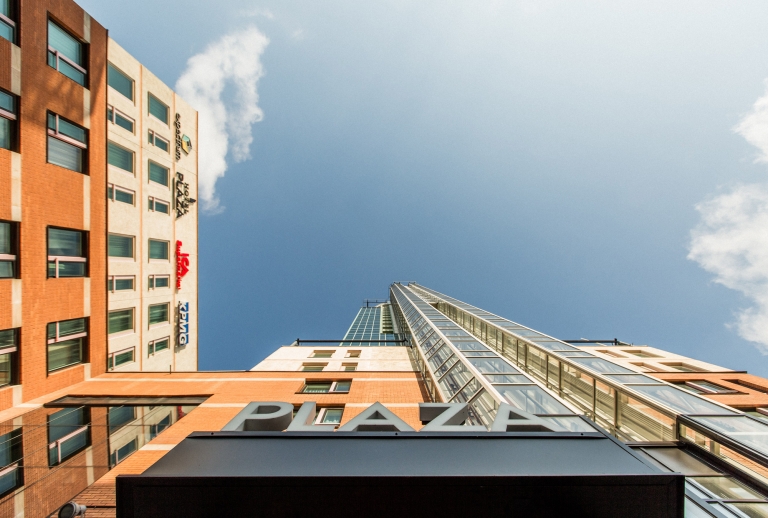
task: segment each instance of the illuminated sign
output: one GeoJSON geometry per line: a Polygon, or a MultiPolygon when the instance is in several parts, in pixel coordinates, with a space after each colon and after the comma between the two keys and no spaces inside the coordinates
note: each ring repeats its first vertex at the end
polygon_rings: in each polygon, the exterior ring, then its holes
{"type": "Polygon", "coordinates": [[[181,281],[184,276],[189,272],[189,268],[190,262],[188,253],[182,253],[181,249],[182,245],[182,241],[176,240],[176,261],[177,265],[176,278],[176,289],[179,290],[181,289],[181,281]]]}
{"type": "MultiPolygon", "coordinates": [[[[467,403],[419,403],[419,419],[426,424],[420,431],[425,432],[553,432],[563,431],[542,418],[523,411],[507,403],[500,404],[490,430],[482,425],[464,425],[469,416],[467,403]]],[[[333,432],[337,425],[333,424],[314,424],[317,414],[317,406],[315,401],[305,401],[293,417],[294,405],[286,402],[252,402],[236,415],[222,430],[227,431],[286,431],[290,432],[321,431],[333,432]]],[[[338,428],[338,432],[415,432],[413,428],[379,402],[372,405],[338,428]]],[[[582,436],[586,430],[579,432],[582,436]]]]}
{"type": "Polygon", "coordinates": [[[180,347],[186,346],[189,342],[189,302],[179,302],[177,308],[177,346],[180,347]]]}

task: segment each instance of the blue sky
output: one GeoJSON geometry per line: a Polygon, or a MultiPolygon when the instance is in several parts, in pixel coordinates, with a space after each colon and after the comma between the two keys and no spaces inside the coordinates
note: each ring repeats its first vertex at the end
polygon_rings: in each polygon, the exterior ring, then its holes
{"type": "Polygon", "coordinates": [[[239,34],[261,35],[269,41],[251,54],[234,50],[239,63],[221,68],[252,85],[227,82],[222,91],[230,147],[226,172],[214,185],[218,208],[200,215],[200,369],[248,369],[280,345],[302,338],[338,338],[344,333],[364,298],[386,297],[390,282],[410,279],[559,338],[611,338],[663,348],[729,367],[768,376],[767,255],[765,187],[768,125],[760,108],[768,76],[768,5],[763,2],[462,2],[158,2],[87,0],[79,3],[110,30],[110,35],[169,85],[174,85],[194,55],[215,59],[239,34]]]}

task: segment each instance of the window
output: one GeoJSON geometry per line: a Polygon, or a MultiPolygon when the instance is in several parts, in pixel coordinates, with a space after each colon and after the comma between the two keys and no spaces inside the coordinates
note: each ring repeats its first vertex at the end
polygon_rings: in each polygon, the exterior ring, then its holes
{"type": "Polygon", "coordinates": [[[0,386],[16,384],[17,357],[19,338],[19,329],[8,329],[0,331],[0,386]]]}
{"type": "Polygon", "coordinates": [[[108,424],[108,434],[112,434],[126,425],[136,419],[136,414],[135,407],[127,406],[121,406],[119,407],[109,407],[107,416],[108,424]]]}
{"type": "Polygon", "coordinates": [[[685,372],[700,372],[703,370],[687,364],[681,363],[662,363],[662,365],[676,371],[685,372]]]}
{"type": "Polygon", "coordinates": [[[122,446],[117,448],[110,453],[110,469],[123,461],[128,457],[138,450],[138,437],[135,437],[127,443],[122,446]]]}
{"type": "Polygon", "coordinates": [[[331,351],[325,350],[315,350],[310,357],[315,358],[331,358],[334,352],[335,351],[329,350],[331,351]]]}
{"type": "Polygon", "coordinates": [[[318,372],[323,370],[327,365],[327,363],[304,363],[302,366],[301,370],[307,372],[318,372]]]}
{"type": "Polygon", "coordinates": [[[114,234],[108,234],[108,256],[118,258],[127,258],[134,259],[134,238],[131,236],[126,236],[114,234]]]}
{"type": "Polygon", "coordinates": [[[343,408],[321,408],[318,412],[315,420],[315,424],[340,424],[343,413],[343,408]]]}
{"type": "Polygon", "coordinates": [[[108,63],[107,75],[108,85],[133,102],[134,81],[127,75],[121,71],[111,63],[108,63]]]}
{"type": "Polygon", "coordinates": [[[115,368],[125,364],[131,363],[135,361],[135,347],[128,348],[108,354],[108,370],[112,370],[115,368]]]}
{"type": "Polygon", "coordinates": [[[149,197],[148,208],[149,206],[149,211],[160,212],[166,214],[170,214],[170,204],[166,202],[160,201],[153,197],[149,197]]]}
{"type": "Polygon", "coordinates": [[[127,204],[134,205],[134,191],[120,187],[116,186],[113,184],[108,184],[107,196],[109,200],[122,202],[127,204]]]}
{"type": "Polygon", "coordinates": [[[135,123],[133,119],[110,105],[107,105],[107,120],[123,128],[132,133],[134,133],[134,125],[135,123]]]}
{"type": "MultiPolygon", "coordinates": [[[[16,150],[17,116],[17,101],[15,96],[0,89],[0,148],[11,150],[16,150]]],[[[0,28],[2,28],[2,20],[0,17],[0,28]]],[[[1,5],[4,0],[0,0],[1,5]]]]}
{"type": "Polygon", "coordinates": [[[151,289],[164,288],[168,288],[170,285],[170,275],[149,275],[149,281],[148,288],[151,289]]]}
{"type": "Polygon", "coordinates": [[[47,367],[50,372],[83,362],[84,356],[85,342],[87,338],[87,318],[74,319],[50,323],[47,326],[47,367]]]}
{"type": "Polygon", "coordinates": [[[149,239],[149,259],[164,260],[169,260],[169,242],[165,241],[149,239]]]}
{"type": "Polygon", "coordinates": [[[150,341],[148,345],[148,355],[152,355],[158,352],[169,349],[170,340],[169,336],[161,339],[150,341]]]}
{"type": "Polygon", "coordinates": [[[0,0],[0,37],[1,37],[15,44],[15,39],[16,25],[14,21],[15,15],[14,8],[16,3],[12,0],[0,0]]]}
{"type": "Polygon", "coordinates": [[[149,160],[149,180],[160,184],[167,187],[169,186],[169,169],[149,160]]]}
{"type": "Polygon", "coordinates": [[[89,414],[88,409],[82,407],[78,408],[66,408],[48,416],[49,467],[55,466],[86,448],[90,444],[89,429],[89,414]]]}
{"type": "Polygon", "coordinates": [[[153,130],[149,130],[148,135],[148,140],[149,144],[159,148],[165,152],[169,152],[170,146],[170,142],[156,134],[153,130]]]}
{"type": "Polygon", "coordinates": [[[135,276],[108,276],[108,283],[107,288],[109,292],[123,291],[134,291],[134,284],[135,276]]]}
{"type": "Polygon", "coordinates": [[[169,322],[169,303],[164,303],[162,304],[157,304],[148,306],[149,324],[150,326],[169,322]]]}
{"type": "Polygon", "coordinates": [[[350,391],[351,381],[347,380],[348,381],[338,381],[334,382],[330,381],[306,381],[301,393],[346,393],[350,391]]]}
{"type": "Polygon", "coordinates": [[[18,276],[17,259],[17,241],[18,223],[10,222],[0,221],[0,279],[7,278],[14,278],[18,276]]]}
{"type": "Polygon", "coordinates": [[[598,350],[598,352],[615,358],[626,358],[626,357],[614,351],[606,350],[598,350]]]}
{"type": "Polygon", "coordinates": [[[48,64],[52,67],[79,84],[85,87],[87,75],[85,53],[85,45],[49,19],[48,26],[48,64]]]}
{"type": "Polygon", "coordinates": [[[149,102],[149,114],[153,116],[167,125],[169,121],[169,110],[168,106],[163,103],[158,99],[150,93],[148,94],[149,102]]]}
{"type": "Polygon", "coordinates": [[[47,118],[48,122],[47,157],[48,163],[85,174],[85,160],[87,145],[87,133],[85,129],[55,114],[49,112],[47,118]]]}
{"type": "Polygon", "coordinates": [[[109,164],[132,174],[134,173],[134,152],[120,146],[110,141],[108,143],[108,164],[109,164]]]}
{"type": "Polygon", "coordinates": [[[360,356],[361,351],[359,350],[351,350],[347,352],[346,357],[349,358],[359,358],[360,356]]]}
{"type": "Polygon", "coordinates": [[[342,366],[342,370],[345,371],[356,371],[357,369],[357,363],[344,363],[342,366]]]}
{"type": "Polygon", "coordinates": [[[646,351],[635,349],[632,349],[628,350],[623,350],[622,352],[633,355],[637,357],[644,358],[658,358],[662,356],[660,356],[646,352],[646,351]]]}
{"type": "MultiPolygon", "coordinates": [[[[0,436],[0,496],[4,496],[8,493],[24,484],[23,477],[23,470],[21,469],[23,456],[22,433],[22,427],[0,436]]],[[[2,5],[2,0],[0,0],[0,5],[2,5]]]]}
{"type": "Polygon", "coordinates": [[[691,380],[693,381],[672,382],[673,385],[697,394],[738,394],[739,391],[718,385],[707,381],[699,380],[691,380]]]}
{"type": "Polygon", "coordinates": [[[129,331],[134,332],[134,307],[125,309],[110,311],[108,315],[108,334],[124,333],[129,331]]]}
{"type": "Polygon", "coordinates": [[[85,277],[87,273],[87,259],[86,255],[87,243],[87,232],[71,230],[49,227],[48,232],[48,278],[71,277],[85,277]]]}
{"type": "Polygon", "coordinates": [[[171,425],[171,414],[167,414],[162,420],[155,424],[151,424],[149,428],[150,440],[152,439],[161,433],[171,425]]]}

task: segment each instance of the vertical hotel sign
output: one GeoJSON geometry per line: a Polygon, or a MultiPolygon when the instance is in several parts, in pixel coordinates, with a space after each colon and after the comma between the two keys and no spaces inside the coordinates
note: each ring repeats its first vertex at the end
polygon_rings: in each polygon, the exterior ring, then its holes
{"type": "MultiPolygon", "coordinates": [[[[189,184],[184,181],[184,174],[177,171],[175,182],[175,207],[177,219],[189,212],[189,207],[197,201],[190,197],[189,184]]],[[[175,113],[175,156],[177,163],[183,154],[188,155],[192,148],[192,143],[190,137],[181,133],[181,117],[179,113],[175,113]]]]}

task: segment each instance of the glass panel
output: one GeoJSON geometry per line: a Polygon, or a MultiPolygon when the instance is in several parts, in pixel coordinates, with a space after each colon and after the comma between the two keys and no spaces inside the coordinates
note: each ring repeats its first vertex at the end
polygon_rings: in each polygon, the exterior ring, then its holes
{"type": "Polygon", "coordinates": [[[710,518],[713,516],[711,514],[705,511],[691,500],[689,498],[685,498],[684,509],[684,514],[685,518],[710,518]]]}
{"type": "Polygon", "coordinates": [[[163,139],[161,138],[157,138],[157,136],[154,140],[154,145],[160,149],[164,151],[168,152],[169,148],[169,143],[163,139]]]}
{"type": "Polygon", "coordinates": [[[722,392],[726,393],[730,392],[734,392],[734,389],[730,389],[707,381],[694,380],[690,382],[693,383],[697,386],[715,392],[722,392]]]}
{"type": "Polygon", "coordinates": [[[599,380],[596,380],[596,416],[598,423],[610,430],[614,427],[615,414],[615,390],[609,386],[603,383],[599,380]]]}
{"type": "Polygon", "coordinates": [[[110,63],[108,65],[108,85],[129,99],[133,101],[133,87],[134,81],[110,63]]]}
{"type": "Polygon", "coordinates": [[[587,358],[573,357],[571,361],[599,373],[621,373],[632,374],[632,371],[601,358],[587,358]]]}
{"type": "Polygon", "coordinates": [[[768,503],[762,502],[764,503],[735,503],[725,504],[725,506],[732,509],[736,509],[749,518],[764,518],[768,517],[768,503]]]}
{"type": "Polygon", "coordinates": [[[472,374],[468,370],[463,363],[459,363],[439,381],[439,384],[445,394],[450,398],[455,395],[458,390],[472,378],[472,374]]]}
{"type": "Polygon", "coordinates": [[[78,338],[73,340],[69,340],[48,344],[48,371],[53,371],[68,366],[83,362],[82,361],[83,338],[78,338]]]}
{"type": "Polygon", "coordinates": [[[154,211],[163,213],[168,214],[169,214],[169,204],[155,200],[154,205],[154,211]]]}
{"type": "Polygon", "coordinates": [[[114,194],[114,199],[117,201],[123,202],[128,204],[133,205],[134,201],[134,197],[133,193],[129,192],[119,189],[115,189],[114,194]]]}
{"type": "Polygon", "coordinates": [[[488,347],[478,342],[474,341],[465,342],[461,341],[452,341],[458,350],[463,351],[489,351],[488,347]]]}
{"type": "Polygon", "coordinates": [[[149,315],[149,325],[157,324],[160,323],[169,322],[169,304],[159,304],[157,305],[152,305],[148,307],[149,315]]]}
{"type": "Polygon", "coordinates": [[[76,64],[84,68],[84,60],[82,44],[72,36],[57,25],[49,20],[48,25],[48,45],[69,59],[76,64]]]}
{"type": "Polygon", "coordinates": [[[468,410],[469,415],[468,424],[490,426],[495,416],[498,405],[491,395],[486,391],[482,391],[469,406],[468,410]]]}
{"type": "Polygon", "coordinates": [[[490,351],[468,351],[464,353],[465,358],[466,357],[494,357],[498,358],[498,354],[494,352],[490,351]]]}
{"type": "Polygon", "coordinates": [[[324,415],[322,421],[323,424],[340,424],[343,412],[343,409],[337,408],[332,409],[325,409],[324,415]]]}
{"type": "Polygon", "coordinates": [[[491,383],[513,384],[518,383],[526,384],[530,384],[532,380],[521,374],[519,375],[486,375],[485,378],[491,383]]]}
{"type": "Polygon", "coordinates": [[[78,172],[83,172],[83,150],[80,148],[62,141],[52,136],[48,136],[48,146],[47,150],[48,154],[48,163],[56,165],[78,172]]]}
{"type": "Polygon", "coordinates": [[[109,433],[111,434],[135,419],[136,419],[135,407],[127,406],[122,406],[118,407],[110,407],[108,410],[108,423],[109,433]]]}
{"type": "Polygon", "coordinates": [[[135,329],[134,328],[134,317],[133,308],[115,311],[110,312],[108,318],[108,333],[111,334],[135,329]]]}
{"type": "Polygon", "coordinates": [[[125,364],[130,363],[134,361],[134,350],[132,350],[120,353],[114,356],[114,361],[113,366],[116,367],[125,364]]]}
{"type": "Polygon", "coordinates": [[[167,260],[169,257],[169,243],[164,241],[149,240],[149,259],[160,259],[167,260]]]}
{"type": "Polygon", "coordinates": [[[538,347],[550,351],[561,351],[568,350],[569,346],[559,341],[554,341],[548,338],[545,340],[537,340],[534,338],[529,339],[538,347]]]}
{"type": "Polygon", "coordinates": [[[86,133],[85,129],[66,120],[60,117],[59,118],[58,127],[59,133],[64,135],[80,142],[84,144],[86,143],[86,133]]]}
{"type": "Polygon", "coordinates": [[[444,346],[438,349],[429,357],[428,362],[434,369],[438,367],[446,361],[453,353],[450,347],[444,345],[444,346]]]}
{"type": "Polygon", "coordinates": [[[149,94],[149,113],[164,123],[168,124],[168,107],[157,99],[151,94],[149,94]]]}
{"type": "Polygon", "coordinates": [[[641,385],[631,385],[632,389],[645,395],[666,406],[683,414],[733,414],[734,412],[684,391],[667,385],[655,385],[651,386],[641,385]]]}
{"type": "Polygon", "coordinates": [[[9,385],[12,381],[12,353],[6,354],[0,354],[0,386],[9,385]]]}
{"type": "Polygon", "coordinates": [[[526,386],[522,385],[497,385],[496,388],[508,402],[526,412],[533,414],[572,414],[573,412],[559,402],[553,397],[537,386],[533,385],[526,386]]]}
{"type": "Polygon", "coordinates": [[[13,132],[14,124],[11,120],[1,117],[0,118],[0,148],[6,149],[10,150],[12,148],[13,138],[13,132]]]}
{"type": "Polygon", "coordinates": [[[0,222],[0,254],[11,254],[11,223],[6,223],[0,222]]]}
{"type": "Polygon", "coordinates": [[[459,361],[457,356],[454,355],[449,358],[449,360],[442,364],[439,368],[435,370],[435,376],[438,378],[442,377],[448,371],[459,361]]]}
{"type": "Polygon", "coordinates": [[[83,248],[84,250],[83,236],[83,232],[54,228],[48,228],[48,255],[55,256],[84,257],[83,248]]]}
{"type": "Polygon", "coordinates": [[[717,498],[732,500],[751,500],[755,499],[760,500],[764,498],[760,493],[744,485],[734,478],[723,476],[725,477],[689,477],[704,488],[717,498]]]}
{"type": "Polygon", "coordinates": [[[714,430],[762,453],[768,456],[768,424],[761,421],[754,420],[745,416],[735,416],[731,417],[695,417],[694,420],[714,430]]]}
{"type": "Polygon", "coordinates": [[[498,357],[496,358],[468,358],[468,362],[484,374],[518,374],[521,372],[516,368],[514,367],[506,361],[498,357]]]}
{"type": "Polygon", "coordinates": [[[150,161],[149,164],[149,180],[158,183],[165,186],[169,186],[169,169],[150,161]]]}
{"type": "Polygon", "coordinates": [[[131,173],[134,173],[134,153],[111,142],[108,142],[108,163],[118,168],[131,173]]]}
{"type": "Polygon", "coordinates": [[[330,382],[307,382],[303,391],[305,393],[329,393],[332,383],[330,382]]]}
{"type": "MultiPolygon", "coordinates": [[[[11,42],[15,42],[14,32],[15,32],[13,27],[4,21],[0,21],[0,37],[1,37],[11,42]]],[[[10,8],[10,0],[0,0],[0,10],[7,18],[11,19],[10,8]]]]}
{"type": "Polygon", "coordinates": [[[154,285],[155,288],[168,287],[169,287],[169,282],[170,278],[166,277],[156,276],[154,279],[155,284],[154,285]]]}
{"type": "Polygon", "coordinates": [[[169,348],[169,339],[165,339],[159,340],[154,342],[154,352],[158,352],[169,348]]]}
{"type": "Polygon", "coordinates": [[[302,371],[309,372],[318,372],[323,370],[325,366],[323,365],[303,365],[302,370],[302,371]]]}
{"type": "Polygon", "coordinates": [[[560,384],[560,363],[557,359],[552,356],[549,356],[548,361],[548,380],[547,387],[558,391],[560,384]]]}
{"type": "Polygon", "coordinates": [[[61,73],[83,86],[85,86],[85,74],[73,66],[68,63],[65,59],[58,59],[58,69],[61,73]]]}
{"type": "Polygon", "coordinates": [[[123,116],[119,113],[115,113],[114,120],[115,120],[115,124],[127,130],[133,134],[134,128],[134,122],[131,120],[123,116]]]}
{"type": "Polygon", "coordinates": [[[577,406],[591,417],[593,408],[593,396],[594,398],[593,384],[594,378],[567,364],[563,364],[562,381],[561,396],[569,402],[577,406]]]}
{"type": "Polygon", "coordinates": [[[639,374],[612,374],[610,375],[606,375],[605,377],[616,382],[624,384],[634,383],[651,384],[663,384],[663,382],[645,375],[639,374]]]}
{"type": "Polygon", "coordinates": [[[622,439],[637,441],[672,441],[676,439],[674,431],[675,420],[650,407],[646,403],[619,392],[618,425],[616,429],[622,439]]]}
{"type": "Polygon", "coordinates": [[[340,381],[336,383],[335,392],[349,392],[351,385],[351,381],[340,381]]]}
{"type": "MultiPolygon", "coordinates": [[[[60,261],[59,266],[58,277],[84,277],[86,273],[85,271],[86,267],[84,262],[70,262],[60,261]]],[[[49,263],[49,273],[53,268],[52,267],[53,263],[49,263]]]]}
{"type": "Polygon", "coordinates": [[[48,442],[51,443],[73,432],[86,424],[86,408],[66,408],[50,415],[48,421],[48,442]]]}
{"type": "Polygon", "coordinates": [[[594,355],[590,353],[583,351],[553,351],[565,357],[594,357],[594,355]]]}
{"type": "Polygon", "coordinates": [[[11,278],[15,277],[14,266],[14,262],[10,261],[0,261],[0,278],[11,278]]]}
{"type": "Polygon", "coordinates": [[[83,448],[87,446],[88,431],[87,429],[66,440],[60,444],[61,456],[62,461],[72,455],[73,455],[83,448]]]}
{"type": "Polygon", "coordinates": [[[528,347],[528,354],[527,365],[528,371],[541,381],[545,381],[546,375],[546,355],[532,347],[528,347]]]}
{"type": "Polygon", "coordinates": [[[108,239],[108,255],[111,257],[130,258],[134,258],[133,243],[133,238],[128,236],[124,236],[109,234],[108,239]]]}
{"type": "Polygon", "coordinates": [[[86,318],[81,318],[79,319],[75,319],[63,321],[59,321],[59,337],[63,337],[71,335],[78,334],[86,332],[86,318]]]}
{"type": "Polygon", "coordinates": [[[466,402],[470,400],[478,391],[482,389],[482,385],[476,379],[472,379],[466,386],[457,393],[451,401],[454,402],[466,402]]]}
{"type": "Polygon", "coordinates": [[[17,346],[16,339],[16,329],[8,329],[0,331],[0,348],[12,347],[17,346]]]}

